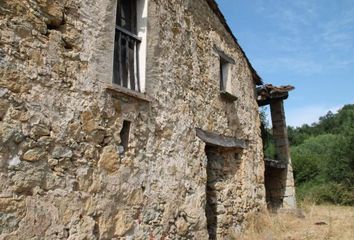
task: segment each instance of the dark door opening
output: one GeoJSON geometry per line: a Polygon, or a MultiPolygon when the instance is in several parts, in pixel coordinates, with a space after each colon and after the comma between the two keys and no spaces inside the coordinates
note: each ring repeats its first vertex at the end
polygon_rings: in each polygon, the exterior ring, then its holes
{"type": "Polygon", "coordinates": [[[266,198],[268,209],[272,211],[276,211],[282,207],[286,188],[286,182],[287,174],[286,168],[278,168],[270,166],[266,164],[265,169],[265,180],[266,198]]]}
{"type": "Polygon", "coordinates": [[[225,198],[225,194],[222,190],[230,184],[230,180],[233,179],[236,173],[239,168],[239,154],[233,149],[227,149],[220,147],[206,145],[205,149],[207,160],[207,173],[206,196],[206,206],[205,210],[207,219],[207,225],[209,236],[209,240],[223,239],[227,236],[225,236],[218,234],[218,228],[225,230],[220,224],[219,222],[225,223],[225,219],[227,218],[227,213],[222,211],[218,211],[218,207],[222,206],[223,209],[229,200],[230,199],[225,198]]]}
{"type": "Polygon", "coordinates": [[[217,153],[216,148],[206,146],[205,149],[208,161],[207,164],[207,174],[206,197],[206,209],[207,225],[209,236],[209,240],[216,240],[217,230],[217,193],[215,189],[215,183],[217,182],[217,178],[216,173],[213,168],[214,168],[212,161],[215,160],[217,153]]]}

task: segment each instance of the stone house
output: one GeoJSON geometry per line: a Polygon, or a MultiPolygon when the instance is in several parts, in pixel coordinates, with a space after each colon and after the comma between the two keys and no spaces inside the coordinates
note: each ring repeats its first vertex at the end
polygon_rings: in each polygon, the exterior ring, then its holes
{"type": "Polygon", "coordinates": [[[263,157],[258,105],[261,101],[255,86],[263,84],[230,30],[216,4],[213,0],[33,0],[1,0],[0,8],[0,239],[229,239],[243,228],[249,216],[263,208],[266,203],[264,179],[265,166],[263,157]]]}

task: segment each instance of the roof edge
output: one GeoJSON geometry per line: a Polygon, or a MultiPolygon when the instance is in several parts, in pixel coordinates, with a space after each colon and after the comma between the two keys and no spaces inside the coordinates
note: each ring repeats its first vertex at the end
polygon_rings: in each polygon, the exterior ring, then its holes
{"type": "Polygon", "coordinates": [[[235,36],[227,23],[225,18],[218,5],[215,0],[206,0],[209,6],[213,11],[219,19],[222,24],[223,24],[225,28],[229,33],[233,39],[234,41],[240,49],[247,62],[248,65],[251,71],[253,80],[255,81],[256,85],[263,85],[263,82],[261,78],[255,69],[254,69],[247,56],[238,42],[236,37],[235,36]]]}

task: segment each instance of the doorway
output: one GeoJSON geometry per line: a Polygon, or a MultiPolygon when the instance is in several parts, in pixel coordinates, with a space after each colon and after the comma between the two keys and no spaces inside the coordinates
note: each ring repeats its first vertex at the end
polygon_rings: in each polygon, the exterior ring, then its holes
{"type": "Polygon", "coordinates": [[[224,229],[219,222],[223,222],[223,225],[232,225],[232,220],[228,221],[227,212],[219,210],[227,208],[226,207],[235,196],[227,194],[227,190],[232,185],[234,185],[235,177],[239,168],[240,161],[239,160],[239,154],[233,149],[227,149],[220,147],[207,145],[205,148],[205,152],[207,157],[207,172],[206,195],[206,205],[205,210],[207,221],[207,225],[209,236],[209,240],[224,239],[224,234],[229,229],[224,229]]]}
{"type": "Polygon", "coordinates": [[[280,167],[270,166],[266,161],[265,170],[265,181],[266,199],[267,205],[269,210],[273,211],[277,211],[278,209],[282,208],[286,187],[287,171],[286,167],[280,167]]]}

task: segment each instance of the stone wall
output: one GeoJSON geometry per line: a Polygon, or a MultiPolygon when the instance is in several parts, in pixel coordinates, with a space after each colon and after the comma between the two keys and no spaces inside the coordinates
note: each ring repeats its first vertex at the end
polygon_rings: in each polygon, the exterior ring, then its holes
{"type": "Polygon", "coordinates": [[[251,70],[239,47],[204,0],[149,0],[147,65],[146,74],[146,98],[128,95],[111,88],[115,12],[116,0],[93,1],[89,0],[2,0],[0,7],[0,239],[134,239],[208,239],[206,211],[207,195],[208,163],[204,142],[197,138],[195,128],[247,140],[248,146],[237,158],[237,169],[233,169],[217,200],[227,210],[217,220],[226,223],[218,229],[218,236],[230,236],[241,229],[248,215],[264,206],[264,169],[258,112],[251,70]],[[234,103],[221,98],[219,92],[219,55],[212,49],[216,46],[235,60],[236,64],[232,66],[232,87],[238,98],[234,103]],[[122,151],[121,132],[124,120],[131,122],[128,147],[122,151]]]}

